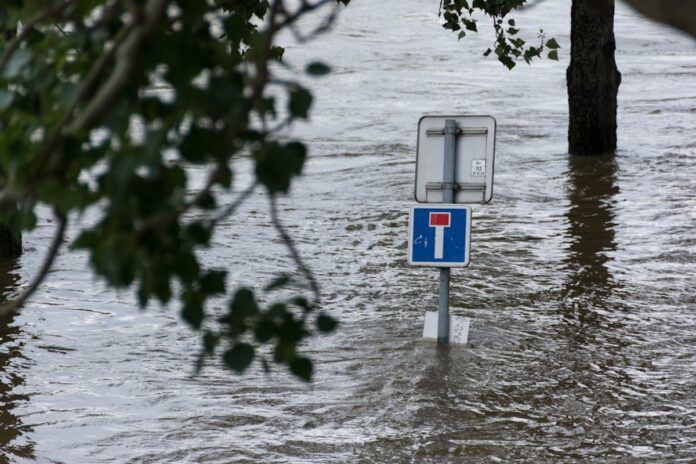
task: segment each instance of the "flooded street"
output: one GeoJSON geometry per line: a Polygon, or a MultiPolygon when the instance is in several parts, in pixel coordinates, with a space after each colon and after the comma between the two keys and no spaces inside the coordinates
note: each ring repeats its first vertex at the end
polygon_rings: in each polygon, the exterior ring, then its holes
{"type": "MultiPolygon", "coordinates": [[[[649,22],[619,3],[616,16],[617,62],[623,78],[619,94],[619,148],[614,158],[571,158],[567,155],[565,70],[569,58],[570,2],[543,2],[515,16],[530,40],[539,26],[561,44],[561,63],[545,60],[508,71],[494,59],[480,56],[494,39],[485,33],[461,40],[440,27],[435,0],[353,0],[331,33],[308,44],[287,46],[285,58],[299,69],[307,61],[326,60],[335,71],[326,78],[308,81],[316,99],[311,122],[292,129],[310,147],[312,160],[282,205],[282,217],[320,283],[325,307],[342,322],[335,335],[311,340],[307,352],[317,363],[314,383],[306,386],[277,368],[269,377],[257,366],[241,378],[212,363],[197,377],[191,376],[199,338],[180,322],[177,308],[138,310],[132,293],[107,290],[92,277],[84,254],[63,252],[43,288],[13,321],[0,321],[0,463],[160,463],[183,462],[240,463],[688,462],[696,460],[696,40],[649,22]],[[498,125],[494,195],[491,204],[473,206],[471,267],[452,271],[452,313],[472,318],[468,346],[439,349],[420,339],[425,311],[437,308],[438,270],[406,265],[407,211],[413,200],[417,122],[423,114],[492,114],[498,125]]],[[[259,191],[215,234],[213,247],[204,254],[207,265],[227,268],[234,284],[262,288],[279,272],[293,272],[293,264],[269,222],[268,199],[259,191]]],[[[25,255],[0,267],[0,295],[13,295],[30,280],[50,242],[54,227],[45,219],[25,241],[25,255]]],[[[238,192],[250,182],[248,161],[239,160],[238,192]]],[[[95,210],[72,224],[71,235],[98,216],[95,210]]]]}

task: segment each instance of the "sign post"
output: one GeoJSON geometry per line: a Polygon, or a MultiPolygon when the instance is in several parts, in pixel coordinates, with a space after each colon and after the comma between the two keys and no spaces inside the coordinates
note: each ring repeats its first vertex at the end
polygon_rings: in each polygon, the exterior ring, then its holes
{"type": "MultiPolygon", "coordinates": [[[[443,189],[442,202],[448,204],[453,203],[454,191],[455,156],[456,136],[457,126],[455,121],[451,119],[445,120],[444,137],[444,154],[443,189]]],[[[438,343],[446,345],[449,341],[449,298],[450,276],[450,268],[444,267],[440,268],[439,287],[438,324],[438,343]]],[[[442,227],[437,229],[441,231],[442,227]]]]}
{"type": "Polygon", "coordinates": [[[466,343],[468,334],[468,318],[449,315],[449,299],[450,267],[467,267],[469,263],[471,236],[471,207],[463,205],[439,204],[424,206],[412,206],[409,223],[409,264],[415,266],[428,266],[440,268],[438,312],[427,312],[423,337],[435,339],[440,343],[466,343]]]}
{"type": "Polygon", "coordinates": [[[458,206],[454,203],[487,203],[492,197],[495,136],[496,121],[490,116],[433,116],[422,118],[419,122],[417,163],[416,172],[416,200],[422,203],[441,203],[440,207],[412,207],[409,228],[409,265],[439,267],[439,300],[437,313],[426,313],[424,337],[437,339],[438,344],[457,343],[467,343],[469,319],[449,315],[450,279],[450,267],[468,266],[470,252],[471,208],[467,206],[458,206]],[[434,323],[437,316],[436,337],[434,323]]]}

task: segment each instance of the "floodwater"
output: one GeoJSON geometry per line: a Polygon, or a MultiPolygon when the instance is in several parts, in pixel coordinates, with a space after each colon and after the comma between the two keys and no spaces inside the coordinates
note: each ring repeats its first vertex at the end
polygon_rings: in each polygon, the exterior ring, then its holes
{"type": "MultiPolygon", "coordinates": [[[[311,147],[312,158],[305,174],[282,205],[283,217],[321,283],[325,306],[343,322],[337,334],[312,341],[306,349],[318,361],[316,379],[310,386],[291,379],[279,368],[267,377],[258,368],[240,378],[211,363],[198,378],[191,376],[197,337],[179,322],[176,309],[136,310],[131,292],[114,293],[93,280],[82,254],[62,254],[44,287],[18,317],[0,325],[0,462],[133,463],[207,462],[230,463],[685,462],[696,462],[696,84],[696,44],[692,39],[646,21],[619,4],[616,8],[617,60],[623,75],[619,104],[619,148],[615,157],[604,159],[569,158],[566,153],[565,69],[569,51],[569,2],[543,2],[516,17],[532,39],[538,25],[562,44],[562,62],[540,62],[508,72],[494,60],[480,57],[492,38],[484,34],[457,42],[456,35],[439,29],[436,0],[353,1],[331,33],[310,44],[288,47],[286,58],[297,65],[319,58],[333,64],[334,74],[311,83],[318,100],[311,123],[293,128],[311,147]],[[441,349],[420,340],[424,313],[436,307],[437,270],[406,266],[407,211],[412,202],[417,121],[422,114],[491,114],[499,121],[494,198],[488,206],[475,206],[471,268],[453,271],[453,313],[472,318],[469,346],[441,349]]],[[[279,271],[292,271],[292,264],[268,221],[267,199],[259,192],[216,234],[214,247],[203,255],[209,265],[229,268],[233,283],[260,288],[279,271]]],[[[47,247],[53,227],[46,220],[26,241],[26,254],[0,269],[0,294],[12,295],[29,280],[47,247]]],[[[241,174],[239,191],[250,178],[241,174]]]]}

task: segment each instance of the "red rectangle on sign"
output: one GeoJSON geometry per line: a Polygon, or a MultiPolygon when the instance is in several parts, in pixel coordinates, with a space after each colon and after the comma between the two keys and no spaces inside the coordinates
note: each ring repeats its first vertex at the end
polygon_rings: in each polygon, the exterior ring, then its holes
{"type": "Polygon", "coordinates": [[[430,213],[430,226],[433,227],[439,226],[448,227],[450,226],[450,213],[430,213]]]}

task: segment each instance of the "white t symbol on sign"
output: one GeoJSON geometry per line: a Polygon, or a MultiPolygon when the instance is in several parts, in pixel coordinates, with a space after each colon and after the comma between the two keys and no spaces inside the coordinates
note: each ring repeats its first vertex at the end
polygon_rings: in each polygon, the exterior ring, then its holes
{"type": "Polygon", "coordinates": [[[435,228],[435,242],[434,259],[442,259],[444,254],[444,229],[450,226],[450,212],[431,212],[429,218],[429,226],[435,228]]]}

